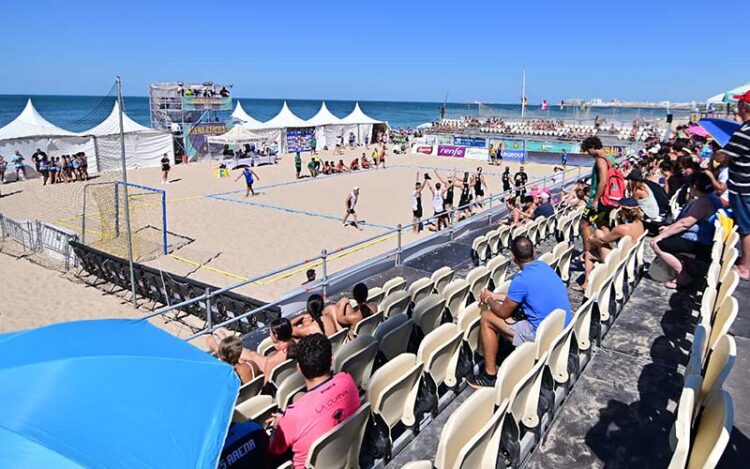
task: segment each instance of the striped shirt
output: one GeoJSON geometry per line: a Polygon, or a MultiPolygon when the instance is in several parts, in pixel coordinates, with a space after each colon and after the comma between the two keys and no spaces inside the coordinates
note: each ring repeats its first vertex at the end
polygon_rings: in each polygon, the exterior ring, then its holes
{"type": "Polygon", "coordinates": [[[722,151],[731,156],[732,160],[729,166],[729,175],[728,188],[730,193],[737,194],[750,194],[750,121],[746,121],[740,127],[732,136],[729,142],[723,147],[722,151]]]}

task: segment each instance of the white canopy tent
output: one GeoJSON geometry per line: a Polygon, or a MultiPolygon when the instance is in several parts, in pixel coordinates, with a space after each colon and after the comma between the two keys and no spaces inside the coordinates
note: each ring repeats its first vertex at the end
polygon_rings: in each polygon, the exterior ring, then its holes
{"type": "Polygon", "coordinates": [[[248,129],[258,129],[263,127],[263,123],[257,120],[245,112],[241,104],[238,99],[234,112],[232,112],[231,117],[239,121],[248,129]]]}
{"type": "Polygon", "coordinates": [[[308,127],[314,127],[318,147],[323,148],[326,146],[331,147],[335,145],[337,137],[345,134],[347,130],[347,126],[341,124],[341,119],[331,113],[324,102],[322,102],[320,110],[311,118],[305,121],[308,127]]]}
{"type": "MultiPolygon", "coordinates": [[[[80,136],[72,132],[63,129],[51,123],[39,114],[29,98],[23,111],[12,121],[0,129],[0,154],[4,155],[7,160],[12,160],[16,149],[24,156],[28,174],[32,174],[27,169],[34,167],[30,157],[38,148],[48,153],[63,154],[72,154],[83,152],[90,156],[95,154],[95,150],[93,138],[89,136],[80,136]]],[[[14,177],[15,171],[7,171],[6,177],[14,177]]],[[[90,161],[89,166],[92,170],[92,163],[90,161]]]]}
{"type": "Polygon", "coordinates": [[[248,129],[241,125],[235,125],[234,127],[225,133],[217,136],[209,136],[207,141],[211,144],[235,145],[239,145],[247,143],[254,143],[268,141],[268,138],[259,136],[252,130],[248,129]]]}
{"type": "MultiPolygon", "coordinates": [[[[159,166],[162,156],[166,153],[172,162],[174,158],[173,141],[172,135],[168,132],[155,130],[137,123],[123,111],[123,126],[125,145],[126,163],[129,168],[152,167],[159,166]]],[[[119,104],[115,102],[112,111],[106,119],[96,126],[86,131],[78,133],[81,137],[90,136],[94,137],[96,158],[89,158],[89,167],[94,166],[94,172],[101,171],[118,170],[121,166],[120,128],[119,117],[119,104]]]]}
{"type": "Polygon", "coordinates": [[[286,137],[287,129],[302,128],[310,127],[305,120],[301,119],[290,110],[286,101],[284,101],[282,108],[277,115],[261,125],[258,129],[251,129],[258,133],[263,130],[270,132],[274,132],[279,143],[279,149],[282,153],[287,151],[287,146],[286,137]]]}
{"type": "Polygon", "coordinates": [[[352,112],[348,115],[340,120],[340,124],[347,126],[347,133],[354,133],[358,144],[366,143],[365,141],[372,143],[373,141],[373,129],[380,126],[384,131],[388,129],[388,124],[385,122],[377,120],[365,114],[361,109],[358,102],[357,102],[352,112]]]}
{"type": "MultiPolygon", "coordinates": [[[[231,116],[235,119],[241,122],[241,127],[246,130],[240,133],[239,129],[236,134],[227,135],[231,131],[240,126],[236,126],[225,135],[229,138],[239,137],[243,141],[233,142],[224,142],[224,144],[241,143],[266,142],[269,143],[280,144],[281,141],[282,129],[269,129],[265,127],[265,123],[259,121],[246,113],[239,101],[238,102],[231,116]]],[[[218,143],[213,141],[209,138],[209,143],[218,143]]]]}

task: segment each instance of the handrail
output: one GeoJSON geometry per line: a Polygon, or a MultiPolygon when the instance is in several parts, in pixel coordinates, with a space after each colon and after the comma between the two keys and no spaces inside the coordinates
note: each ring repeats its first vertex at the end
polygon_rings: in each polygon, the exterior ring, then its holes
{"type": "MultiPolygon", "coordinates": [[[[411,229],[418,224],[423,223],[479,205],[488,204],[488,216],[491,220],[492,201],[504,200],[506,196],[520,189],[526,190],[541,183],[546,187],[546,181],[560,177],[560,175],[549,175],[529,182],[522,186],[496,194],[491,194],[480,200],[471,202],[462,206],[454,207],[450,211],[438,216],[433,215],[419,221],[406,224],[377,235],[329,251],[323,250],[321,254],[301,261],[260,274],[234,284],[212,291],[208,289],[204,294],[176,304],[163,306],[139,318],[145,320],[177,310],[189,305],[204,301],[207,302],[207,321],[203,328],[184,339],[188,341],[209,333],[218,328],[224,327],[272,307],[280,305],[289,298],[288,294],[283,295],[275,301],[226,320],[214,325],[211,320],[210,299],[217,295],[222,294],[281,273],[307,265],[318,260],[322,260],[324,265],[324,271],[321,283],[324,293],[330,279],[336,277],[337,273],[329,274],[326,269],[326,259],[331,255],[346,251],[396,233],[400,234],[411,229]]],[[[554,183],[561,186],[581,177],[581,166],[564,170],[561,174],[561,182],[554,183]],[[574,171],[578,175],[567,180],[566,176],[574,171]]],[[[462,226],[472,221],[476,217],[472,216],[451,225],[451,233],[455,230],[456,226],[462,226]]],[[[399,261],[402,252],[401,237],[399,235],[395,258],[399,261]]],[[[389,258],[394,252],[390,252],[380,255],[389,258]]]]}

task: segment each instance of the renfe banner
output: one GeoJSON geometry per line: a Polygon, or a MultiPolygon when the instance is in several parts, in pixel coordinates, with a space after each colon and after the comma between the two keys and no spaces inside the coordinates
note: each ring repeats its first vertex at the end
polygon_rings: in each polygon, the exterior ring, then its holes
{"type": "Polygon", "coordinates": [[[465,156],[465,152],[466,148],[461,146],[447,145],[439,145],[437,154],[438,156],[451,157],[462,158],[465,156]]]}
{"type": "Polygon", "coordinates": [[[469,147],[486,147],[486,139],[478,137],[452,136],[452,144],[469,147]]]}

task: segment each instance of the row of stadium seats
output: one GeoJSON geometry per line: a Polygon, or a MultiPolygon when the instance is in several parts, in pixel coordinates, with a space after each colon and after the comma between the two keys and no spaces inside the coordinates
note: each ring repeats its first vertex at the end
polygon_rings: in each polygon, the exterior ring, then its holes
{"type": "Polygon", "coordinates": [[[707,273],[706,286],[702,293],[700,303],[694,312],[693,319],[697,322],[685,375],[684,385],[680,396],[675,420],[670,437],[670,445],[674,453],[669,465],[669,469],[679,469],[687,467],[716,467],[728,443],[733,425],[733,415],[732,398],[723,386],[735,362],[737,351],[735,339],[728,333],[738,314],[738,302],[733,296],[739,282],[739,276],[732,268],[738,256],[737,244],[740,240],[735,228],[726,237],[723,227],[716,223],[712,260],[707,273]]]}
{"type": "MultiPolygon", "coordinates": [[[[356,324],[350,331],[346,329],[330,336],[334,351],[333,372],[345,371],[351,374],[369,403],[370,425],[387,430],[381,435],[386,448],[375,456],[383,462],[391,458],[395,437],[410,429],[415,435],[423,421],[422,414],[429,414],[433,419],[465,386],[464,377],[474,369],[479,350],[479,324],[480,310],[476,298],[483,287],[506,292],[510,281],[505,280],[510,262],[508,258],[498,254],[486,265],[481,265],[468,272],[465,278],[454,278],[454,271],[448,267],[437,269],[431,276],[419,279],[408,285],[402,277],[391,278],[383,286],[370,288],[368,302],[378,304],[377,312],[356,324]]],[[[263,421],[274,412],[285,409],[297,394],[304,391],[304,381],[293,360],[288,360],[274,368],[269,377],[270,386],[264,390],[262,375],[240,388],[234,416],[235,421],[253,420],[263,421]]],[[[368,420],[360,411],[338,427],[335,432],[362,439],[350,426],[360,429],[368,420]]],[[[339,455],[333,467],[338,467],[342,454],[359,454],[360,443],[348,440],[346,451],[336,444],[339,455]]],[[[274,349],[269,338],[258,345],[258,352],[265,355],[274,349]]],[[[322,463],[320,453],[313,449],[310,453],[314,467],[330,467],[322,463]]]]}

